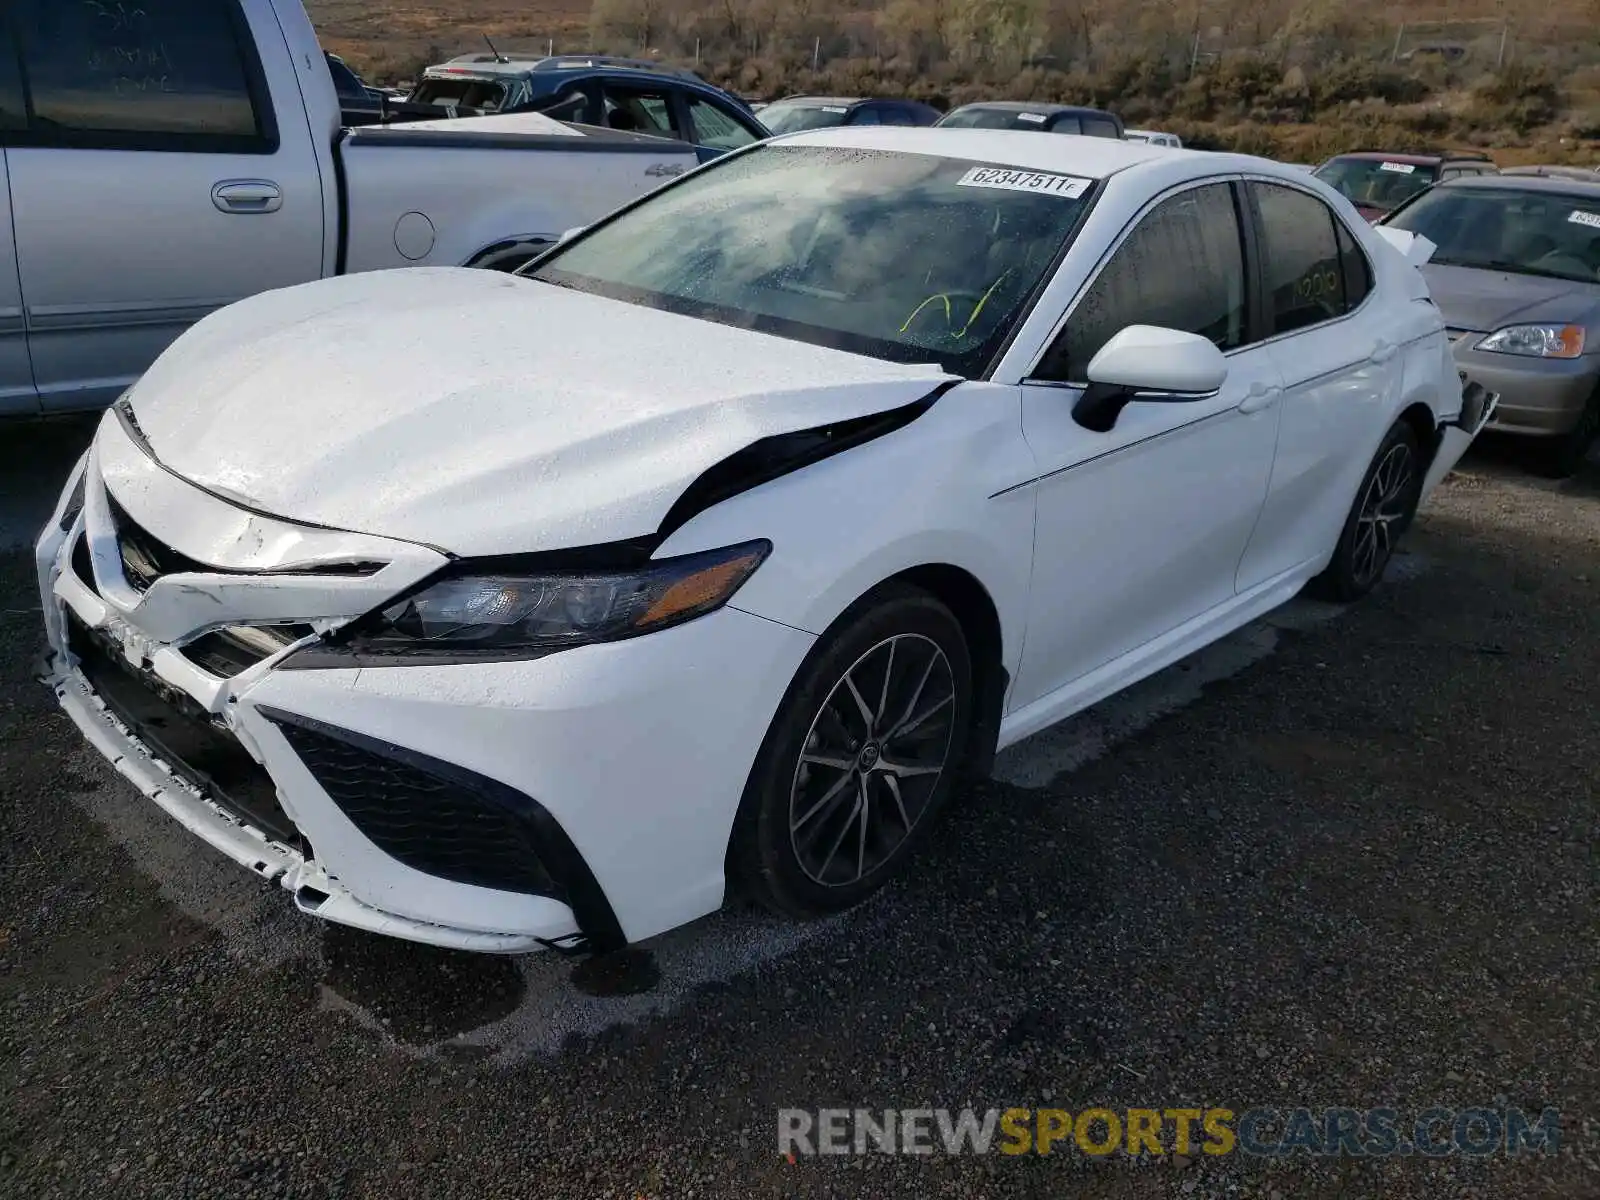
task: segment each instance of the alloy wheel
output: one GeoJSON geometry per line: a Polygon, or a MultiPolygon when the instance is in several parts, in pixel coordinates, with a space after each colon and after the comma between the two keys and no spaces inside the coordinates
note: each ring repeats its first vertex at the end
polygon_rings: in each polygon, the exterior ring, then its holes
{"type": "Polygon", "coordinates": [[[825,887],[849,886],[872,874],[899,849],[928,808],[951,757],[955,714],[955,679],[946,653],[935,641],[920,634],[899,634],[880,641],[854,662],[829,692],[810,725],[793,777],[789,812],[790,840],[797,862],[811,880],[825,887]]]}
{"type": "Polygon", "coordinates": [[[1408,519],[1410,494],[1415,473],[1414,455],[1408,445],[1401,443],[1392,446],[1380,461],[1369,482],[1362,504],[1352,549],[1352,573],[1358,586],[1365,587],[1381,574],[1408,519]]]}

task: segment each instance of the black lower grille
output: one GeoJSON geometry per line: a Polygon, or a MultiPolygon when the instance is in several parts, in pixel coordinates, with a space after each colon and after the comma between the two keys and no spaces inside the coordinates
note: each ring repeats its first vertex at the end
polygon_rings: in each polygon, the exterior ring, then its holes
{"type": "Polygon", "coordinates": [[[325,792],[365,837],[404,865],[439,878],[499,890],[567,899],[564,891],[541,860],[539,823],[522,794],[447,764],[317,722],[264,709],[325,792]]]}
{"type": "Polygon", "coordinates": [[[110,711],[129,728],[133,735],[182,777],[221,808],[282,843],[308,854],[301,834],[281,808],[272,779],[231,733],[212,722],[208,714],[196,703],[149,672],[134,668],[116,648],[111,647],[67,610],[68,645],[86,679],[110,711]]]}

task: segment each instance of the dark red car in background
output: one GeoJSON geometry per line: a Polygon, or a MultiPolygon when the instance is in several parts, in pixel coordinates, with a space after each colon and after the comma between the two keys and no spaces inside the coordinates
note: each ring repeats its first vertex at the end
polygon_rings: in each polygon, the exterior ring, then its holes
{"type": "Polygon", "coordinates": [[[1346,195],[1369,222],[1376,221],[1413,196],[1441,180],[1471,175],[1498,174],[1498,169],[1485,153],[1466,151],[1442,151],[1426,153],[1393,153],[1375,150],[1361,150],[1338,155],[1325,162],[1312,173],[1346,195]]]}

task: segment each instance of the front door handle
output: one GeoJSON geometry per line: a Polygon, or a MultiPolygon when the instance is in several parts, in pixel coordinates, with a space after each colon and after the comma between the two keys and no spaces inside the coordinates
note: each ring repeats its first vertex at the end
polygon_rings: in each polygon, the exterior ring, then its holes
{"type": "Polygon", "coordinates": [[[1381,340],[1377,344],[1369,357],[1371,362],[1380,365],[1390,360],[1396,352],[1397,345],[1381,340]]]}
{"type": "Polygon", "coordinates": [[[1275,403],[1282,394],[1283,390],[1281,386],[1256,383],[1250,389],[1237,407],[1241,413],[1248,414],[1263,410],[1275,403]]]}
{"type": "Polygon", "coordinates": [[[213,205],[225,214],[248,214],[269,213],[277,211],[282,207],[282,189],[272,181],[251,179],[247,180],[228,180],[217,183],[212,190],[213,205]]]}

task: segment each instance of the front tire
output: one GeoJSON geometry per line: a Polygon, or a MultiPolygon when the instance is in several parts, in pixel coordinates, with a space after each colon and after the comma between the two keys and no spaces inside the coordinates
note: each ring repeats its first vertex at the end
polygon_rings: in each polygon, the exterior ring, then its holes
{"type": "Polygon", "coordinates": [[[972,717],[972,672],[969,648],[959,622],[945,605],[922,590],[891,584],[854,605],[808,656],[778,709],[748,781],[729,848],[729,872],[751,899],[783,915],[806,920],[852,908],[885,885],[909,858],[954,786],[960,759],[969,742],[972,717]]]}
{"type": "Polygon", "coordinates": [[[1329,566],[1309,584],[1308,591],[1321,598],[1347,604],[1364,596],[1379,582],[1399,540],[1410,525],[1416,513],[1424,471],[1416,435],[1407,421],[1398,420],[1387,432],[1361,483],[1329,566]]]}
{"type": "Polygon", "coordinates": [[[1600,436],[1600,386],[1591,396],[1575,427],[1566,433],[1546,440],[1537,448],[1535,462],[1536,470],[1545,477],[1558,479],[1570,477],[1582,466],[1591,447],[1600,436]]]}

